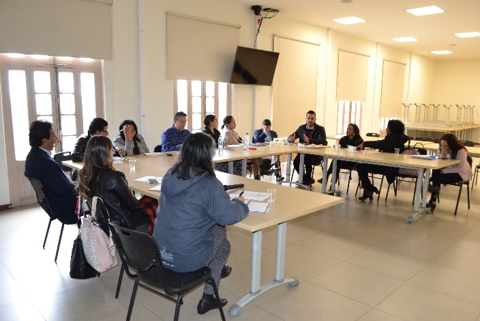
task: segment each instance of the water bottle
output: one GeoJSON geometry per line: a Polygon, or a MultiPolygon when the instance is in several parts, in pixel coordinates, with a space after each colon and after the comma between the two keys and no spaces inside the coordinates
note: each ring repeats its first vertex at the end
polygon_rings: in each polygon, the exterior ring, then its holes
{"type": "Polygon", "coordinates": [[[223,151],[224,147],[223,144],[223,140],[221,136],[220,136],[218,140],[218,148],[219,156],[222,156],[223,155],[223,151]]]}
{"type": "Polygon", "coordinates": [[[250,144],[250,141],[248,131],[245,135],[244,139],[244,143],[247,148],[250,144]]]}

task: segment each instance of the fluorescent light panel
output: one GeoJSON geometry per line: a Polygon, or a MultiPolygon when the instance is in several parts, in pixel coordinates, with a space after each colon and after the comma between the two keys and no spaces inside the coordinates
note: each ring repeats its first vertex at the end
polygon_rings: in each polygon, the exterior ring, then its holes
{"type": "Polygon", "coordinates": [[[480,32],[467,32],[465,33],[456,33],[455,36],[462,38],[476,37],[480,37],[480,32]]]}
{"type": "Polygon", "coordinates": [[[429,7],[424,7],[412,9],[407,9],[406,11],[416,16],[430,15],[433,14],[443,13],[445,11],[440,8],[436,6],[427,6],[429,7]]]}
{"type": "Polygon", "coordinates": [[[418,39],[411,37],[404,37],[400,38],[393,38],[394,41],[401,42],[413,42],[418,41],[418,39]]]}
{"type": "Polygon", "coordinates": [[[352,16],[353,17],[349,17],[343,18],[333,19],[333,21],[346,25],[359,23],[363,23],[367,21],[360,18],[352,16]]]}
{"type": "Polygon", "coordinates": [[[431,51],[431,53],[439,55],[448,54],[452,54],[452,52],[448,50],[442,50],[438,51],[431,51]]]}

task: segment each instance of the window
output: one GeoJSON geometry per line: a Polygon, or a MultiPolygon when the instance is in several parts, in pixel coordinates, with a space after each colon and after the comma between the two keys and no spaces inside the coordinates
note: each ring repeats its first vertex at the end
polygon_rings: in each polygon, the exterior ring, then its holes
{"type": "Polygon", "coordinates": [[[345,134],[348,123],[355,123],[360,127],[361,112],[363,104],[363,101],[343,101],[341,99],[338,103],[337,133],[336,131],[336,135],[345,134]]]}
{"type": "Polygon", "coordinates": [[[204,126],[203,121],[205,115],[211,114],[215,114],[219,122],[219,127],[221,127],[222,121],[225,116],[230,115],[232,110],[231,105],[231,98],[232,85],[220,82],[204,81],[197,81],[177,80],[174,84],[174,113],[182,111],[188,115],[186,128],[193,132],[197,132],[202,130],[204,126]]]}
{"type": "Polygon", "coordinates": [[[76,142],[76,138],[87,131],[89,124],[94,117],[102,117],[103,102],[101,76],[101,60],[80,59],[65,57],[53,57],[37,55],[7,54],[0,54],[1,77],[2,75],[5,112],[5,118],[13,121],[7,124],[6,134],[12,142],[16,161],[23,161],[30,150],[28,140],[29,124],[34,120],[42,119],[52,122],[60,140],[56,145],[55,152],[72,150],[76,142]]]}

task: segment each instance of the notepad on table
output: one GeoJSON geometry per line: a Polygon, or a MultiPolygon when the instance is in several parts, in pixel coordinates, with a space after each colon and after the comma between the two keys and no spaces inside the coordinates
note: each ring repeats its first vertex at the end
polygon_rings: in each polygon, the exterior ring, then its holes
{"type": "Polygon", "coordinates": [[[250,212],[254,212],[267,213],[268,211],[268,209],[269,203],[257,202],[250,201],[247,205],[248,205],[249,209],[250,212]]]}
{"type": "MultiPolygon", "coordinates": [[[[264,193],[249,191],[243,191],[245,192],[241,195],[247,200],[259,201],[263,201],[266,200],[269,196],[269,194],[268,193],[264,193]]],[[[242,190],[239,190],[235,192],[230,194],[231,199],[239,197],[242,190]]]]}
{"type": "Polygon", "coordinates": [[[433,155],[411,155],[412,158],[416,158],[429,160],[433,160],[437,159],[437,156],[433,155]]]}

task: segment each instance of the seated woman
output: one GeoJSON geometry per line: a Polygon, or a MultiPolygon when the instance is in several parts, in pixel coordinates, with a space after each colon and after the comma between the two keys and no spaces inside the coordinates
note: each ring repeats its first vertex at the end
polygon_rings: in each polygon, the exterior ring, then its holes
{"type": "Polygon", "coordinates": [[[454,134],[445,134],[440,139],[439,146],[437,153],[438,158],[443,159],[456,159],[460,161],[458,164],[438,170],[433,170],[431,182],[432,187],[431,190],[431,198],[426,206],[431,209],[432,214],[437,206],[436,202],[440,194],[441,184],[447,184],[454,183],[470,179],[473,176],[472,169],[467,159],[467,151],[465,147],[457,138],[454,134]]]}
{"type": "Polygon", "coordinates": [[[84,166],[80,171],[78,177],[78,189],[82,196],[87,197],[99,196],[102,199],[109,213],[110,221],[122,227],[147,232],[151,220],[147,213],[140,209],[140,203],[134,196],[130,190],[124,174],[120,171],[116,171],[113,167],[113,148],[111,140],[107,137],[101,136],[93,136],[87,144],[84,156],[84,166]]]}
{"type": "MultiPolygon", "coordinates": [[[[224,138],[224,146],[231,145],[235,145],[245,143],[239,135],[235,130],[236,124],[235,120],[233,116],[229,115],[223,119],[222,131],[225,127],[224,138]]],[[[249,162],[252,162],[252,167],[255,180],[260,180],[260,167],[263,163],[262,158],[256,158],[254,159],[249,159],[249,162]]],[[[235,173],[235,169],[239,166],[234,163],[234,174],[241,175],[241,161],[237,161],[240,165],[240,174],[235,173]]],[[[218,169],[222,171],[224,170],[218,169]]]]}
{"type": "Polygon", "coordinates": [[[119,127],[119,135],[114,138],[113,142],[114,146],[118,153],[122,156],[129,156],[142,154],[149,153],[149,150],[147,146],[143,137],[139,134],[137,134],[138,131],[135,122],[131,120],[124,120],[119,127]]]}
{"type": "MultiPolygon", "coordinates": [[[[214,140],[203,132],[188,135],[180,151],[178,162],[166,173],[162,180],[161,193],[159,200],[158,217],[156,221],[153,235],[161,249],[162,263],[164,267],[177,272],[191,272],[206,266],[210,268],[218,290],[220,279],[229,275],[232,269],[225,265],[230,251],[230,244],[226,236],[226,229],[221,225],[232,225],[244,219],[248,214],[249,210],[242,196],[231,201],[222,184],[215,176],[212,159],[215,152],[214,140]]],[[[213,297],[214,291],[211,285],[205,284],[203,296],[197,307],[198,314],[203,314],[212,309],[218,308],[217,302],[213,297]]],[[[222,307],[226,304],[228,300],[222,299],[222,307]]]]}
{"type": "MultiPolygon", "coordinates": [[[[363,143],[363,139],[360,135],[359,128],[356,124],[351,123],[347,126],[346,135],[339,140],[339,144],[342,148],[346,148],[350,145],[351,146],[357,146],[363,143]]],[[[336,170],[336,179],[338,182],[340,169],[346,169],[353,168],[356,166],[356,162],[344,161],[338,160],[336,170]]],[[[333,161],[329,167],[327,173],[327,180],[333,170],[333,161]]],[[[317,181],[322,184],[323,178],[317,181]]]]}
{"type": "MultiPolygon", "coordinates": [[[[386,137],[382,140],[365,142],[357,146],[357,149],[363,149],[364,147],[368,147],[378,149],[382,152],[393,153],[395,152],[395,148],[399,148],[401,153],[405,149],[404,144],[409,140],[407,136],[404,135],[405,127],[403,123],[399,120],[390,120],[387,125],[386,132],[386,137]]],[[[369,178],[369,173],[381,174],[385,174],[389,185],[393,182],[398,172],[398,168],[378,165],[366,164],[358,164],[357,167],[358,176],[364,190],[363,196],[358,199],[364,202],[368,197],[371,201],[373,193],[379,194],[379,190],[372,184],[369,178]]]]}
{"type": "Polygon", "coordinates": [[[202,131],[207,134],[211,136],[214,140],[217,148],[218,148],[218,141],[221,135],[220,131],[217,129],[218,125],[218,121],[217,117],[213,114],[210,114],[205,116],[204,121],[204,128],[202,131]]]}

